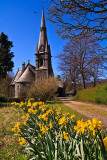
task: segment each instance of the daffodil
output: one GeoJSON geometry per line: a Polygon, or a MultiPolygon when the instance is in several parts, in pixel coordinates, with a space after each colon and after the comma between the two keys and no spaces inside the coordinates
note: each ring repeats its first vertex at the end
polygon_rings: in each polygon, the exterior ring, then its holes
{"type": "Polygon", "coordinates": [[[17,133],[21,132],[20,125],[19,121],[18,123],[15,124],[14,128],[12,128],[12,131],[17,133]]]}
{"type": "Polygon", "coordinates": [[[38,127],[42,127],[42,124],[41,123],[37,124],[40,126],[38,127]]]}
{"type": "Polygon", "coordinates": [[[73,114],[72,116],[71,114],[71,119],[75,119],[76,116],[73,114]]]}
{"type": "Polygon", "coordinates": [[[22,138],[19,138],[18,142],[19,141],[21,146],[23,146],[26,142],[26,140],[25,139],[21,137],[22,138]]]}
{"type": "Polygon", "coordinates": [[[53,114],[53,110],[49,109],[48,111],[46,111],[47,116],[49,114],[53,115],[51,114],[53,114]]]}
{"type": "Polygon", "coordinates": [[[26,117],[24,116],[22,116],[21,119],[26,119],[26,117]]]}
{"type": "Polygon", "coordinates": [[[41,129],[42,134],[46,133],[49,128],[45,125],[44,127],[42,124],[41,129]]]}
{"type": "Polygon", "coordinates": [[[70,113],[65,113],[65,114],[67,117],[70,116],[70,113]]]}
{"type": "Polygon", "coordinates": [[[52,125],[51,121],[49,125],[50,129],[53,128],[53,123],[52,125]]]}
{"type": "Polygon", "coordinates": [[[59,124],[63,126],[65,126],[67,122],[66,118],[63,116],[63,117],[59,119],[59,124]]]}
{"type": "Polygon", "coordinates": [[[41,118],[45,121],[48,121],[48,118],[46,113],[42,115],[41,114],[41,118]]]}
{"type": "Polygon", "coordinates": [[[103,123],[96,118],[94,118],[93,120],[92,118],[92,123],[94,127],[98,128],[102,128],[101,123],[103,123]]]}
{"type": "Polygon", "coordinates": [[[78,120],[77,122],[77,126],[74,126],[74,130],[75,130],[79,133],[80,133],[84,134],[86,127],[87,129],[87,125],[84,121],[83,123],[83,120],[78,120]]]}
{"type": "Polygon", "coordinates": [[[66,141],[69,140],[68,133],[67,133],[64,131],[63,130],[62,139],[63,137],[66,141]]]}
{"type": "Polygon", "coordinates": [[[103,140],[104,145],[106,150],[107,150],[107,138],[106,136],[103,140]]]}

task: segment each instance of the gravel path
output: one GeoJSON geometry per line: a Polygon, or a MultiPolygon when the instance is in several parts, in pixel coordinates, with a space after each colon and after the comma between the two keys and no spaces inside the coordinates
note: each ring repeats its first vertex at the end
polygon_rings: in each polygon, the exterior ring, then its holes
{"type": "Polygon", "coordinates": [[[60,100],[67,106],[73,110],[78,111],[76,112],[80,113],[86,117],[86,119],[88,119],[92,120],[94,118],[98,118],[101,122],[102,120],[102,124],[103,128],[107,128],[107,105],[103,105],[95,104],[87,103],[83,102],[73,101],[68,97],[61,97],[60,100]]]}

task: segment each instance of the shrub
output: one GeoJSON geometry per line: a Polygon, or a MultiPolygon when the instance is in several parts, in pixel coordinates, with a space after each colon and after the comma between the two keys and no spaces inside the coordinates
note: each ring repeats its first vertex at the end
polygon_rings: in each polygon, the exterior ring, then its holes
{"type": "Polygon", "coordinates": [[[3,95],[4,94],[0,94],[0,102],[20,102],[20,99],[16,98],[18,99],[15,98],[13,98],[3,95]]]}
{"type": "Polygon", "coordinates": [[[0,94],[4,95],[8,97],[12,96],[11,95],[11,88],[10,84],[12,80],[12,79],[8,74],[7,77],[4,79],[0,79],[0,94]]]}
{"type": "Polygon", "coordinates": [[[4,96],[5,95],[0,94],[0,102],[7,102],[8,101],[8,97],[4,96]]]}
{"type": "Polygon", "coordinates": [[[33,98],[37,101],[44,101],[49,100],[54,97],[58,87],[57,84],[57,80],[53,77],[48,78],[50,79],[43,79],[39,80],[41,79],[35,81],[31,86],[29,89],[27,97],[29,98],[33,98]]]}
{"type": "Polygon", "coordinates": [[[94,88],[85,89],[78,92],[76,96],[73,98],[75,99],[84,101],[89,102],[103,104],[107,104],[107,83],[105,83],[105,84],[97,86],[94,88]]]}
{"type": "Polygon", "coordinates": [[[28,94],[30,89],[32,85],[30,84],[26,85],[20,92],[19,99],[22,101],[26,101],[27,97],[28,99],[28,94]]]}

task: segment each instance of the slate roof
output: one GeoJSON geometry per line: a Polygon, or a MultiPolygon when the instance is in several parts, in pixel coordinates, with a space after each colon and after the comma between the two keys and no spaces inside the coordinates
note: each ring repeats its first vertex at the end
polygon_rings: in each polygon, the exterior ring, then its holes
{"type": "Polygon", "coordinates": [[[11,83],[11,85],[14,85],[16,82],[20,77],[22,73],[22,70],[18,70],[16,74],[11,83]]]}
{"type": "Polygon", "coordinates": [[[35,75],[31,68],[29,67],[31,66],[27,66],[27,67],[24,72],[16,82],[19,82],[17,83],[22,82],[33,82],[35,79],[35,75]]]}
{"type": "Polygon", "coordinates": [[[19,83],[23,82],[21,83],[25,82],[29,82],[29,83],[34,81],[35,79],[35,67],[32,65],[28,63],[28,65],[26,67],[24,72],[22,74],[22,70],[18,70],[15,76],[12,81],[11,85],[16,85],[14,84],[18,82],[19,83]]]}

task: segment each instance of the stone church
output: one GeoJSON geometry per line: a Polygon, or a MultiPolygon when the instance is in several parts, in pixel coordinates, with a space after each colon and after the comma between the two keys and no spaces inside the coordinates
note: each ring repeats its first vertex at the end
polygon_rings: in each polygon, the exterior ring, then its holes
{"type": "Polygon", "coordinates": [[[30,64],[30,61],[26,66],[24,61],[22,64],[22,70],[18,70],[11,83],[12,91],[12,97],[18,98],[20,94],[21,90],[23,90],[23,88],[32,83],[36,80],[41,78],[48,78],[48,77],[53,75],[53,72],[51,60],[51,54],[50,45],[48,43],[46,27],[45,21],[44,12],[42,12],[42,16],[41,23],[40,32],[39,43],[36,47],[36,51],[35,56],[36,65],[34,66],[30,64]]]}

